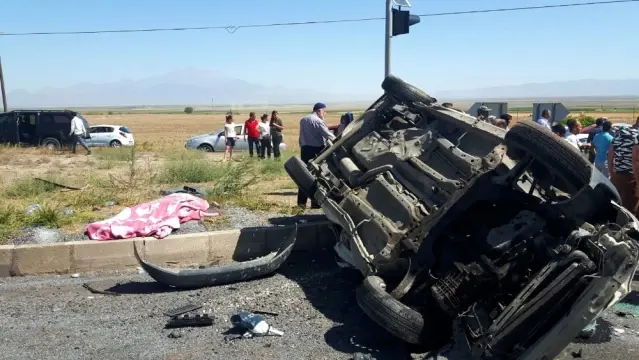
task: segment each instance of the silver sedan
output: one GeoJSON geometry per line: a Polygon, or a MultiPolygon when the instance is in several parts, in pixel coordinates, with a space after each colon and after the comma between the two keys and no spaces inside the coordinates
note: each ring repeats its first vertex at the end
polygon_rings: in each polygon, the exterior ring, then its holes
{"type": "MultiPolygon", "coordinates": [[[[188,149],[195,149],[208,152],[224,152],[225,148],[225,138],[223,129],[219,129],[209,134],[200,135],[192,137],[186,142],[185,147],[188,149]]],[[[248,141],[244,140],[244,126],[243,125],[237,125],[235,129],[238,137],[234,151],[248,151],[248,141]]],[[[282,142],[280,145],[280,151],[286,151],[286,144],[282,142]]]]}

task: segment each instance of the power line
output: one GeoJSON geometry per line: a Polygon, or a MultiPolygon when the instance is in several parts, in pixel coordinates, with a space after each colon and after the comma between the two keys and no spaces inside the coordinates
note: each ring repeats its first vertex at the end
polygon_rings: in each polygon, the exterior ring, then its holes
{"type": "MultiPolygon", "coordinates": [[[[225,30],[229,33],[234,34],[239,28],[258,28],[324,24],[349,23],[384,20],[385,17],[374,17],[370,18],[343,19],[333,20],[326,20],[295,22],[238,25],[216,26],[188,27],[158,28],[105,30],[81,31],[38,32],[8,33],[0,33],[0,36],[27,36],[50,35],[70,35],[93,34],[122,33],[157,32],[180,31],[211,30],[225,30]]],[[[565,8],[626,3],[639,2],[639,0],[609,0],[607,1],[594,1],[582,3],[574,3],[520,7],[462,11],[435,13],[419,14],[420,17],[429,17],[450,16],[474,14],[504,12],[525,11],[547,9],[565,8]]]]}

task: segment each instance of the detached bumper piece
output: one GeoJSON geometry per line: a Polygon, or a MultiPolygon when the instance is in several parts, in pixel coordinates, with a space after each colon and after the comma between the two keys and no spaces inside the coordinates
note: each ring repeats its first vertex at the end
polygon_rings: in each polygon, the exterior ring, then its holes
{"type": "Polygon", "coordinates": [[[138,252],[136,245],[134,243],[134,253],[140,265],[147,273],[151,278],[160,283],[172,287],[182,289],[192,289],[227,284],[244,281],[267,275],[276,271],[287,259],[290,255],[295,244],[297,232],[297,228],[295,228],[286,240],[282,242],[278,250],[270,253],[268,255],[244,262],[238,262],[227,265],[200,269],[188,269],[180,270],[176,272],[162,268],[142,260],[138,252]]]}

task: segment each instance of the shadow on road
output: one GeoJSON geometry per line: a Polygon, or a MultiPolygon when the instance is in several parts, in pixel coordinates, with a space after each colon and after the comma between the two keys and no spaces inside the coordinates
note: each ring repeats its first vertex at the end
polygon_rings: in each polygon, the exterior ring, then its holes
{"type": "Polygon", "coordinates": [[[404,344],[371,321],[359,308],[355,299],[355,288],[361,281],[361,275],[353,270],[340,268],[336,265],[334,254],[331,250],[312,253],[298,253],[280,268],[279,273],[300,285],[311,305],[329,319],[337,324],[325,333],[324,337],[327,344],[336,350],[348,354],[359,352],[372,354],[377,360],[390,359],[398,360],[405,359],[410,359],[410,353],[404,344]]]}

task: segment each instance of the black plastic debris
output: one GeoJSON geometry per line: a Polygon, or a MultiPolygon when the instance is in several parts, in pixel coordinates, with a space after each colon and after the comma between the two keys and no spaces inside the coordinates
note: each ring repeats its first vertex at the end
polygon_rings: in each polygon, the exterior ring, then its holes
{"type": "Polygon", "coordinates": [[[163,196],[165,196],[177,193],[185,193],[196,196],[202,198],[206,197],[206,192],[198,188],[186,186],[181,187],[183,188],[173,188],[165,190],[163,190],[159,193],[163,196]]]}
{"type": "Polygon", "coordinates": [[[190,303],[185,304],[185,305],[167,310],[164,314],[165,315],[169,317],[174,317],[194,311],[199,309],[203,306],[190,303]]]}
{"type": "Polygon", "coordinates": [[[193,327],[209,326],[213,325],[214,320],[209,314],[205,314],[192,316],[186,314],[180,317],[179,316],[173,317],[166,323],[165,328],[170,328],[193,327]]]}

